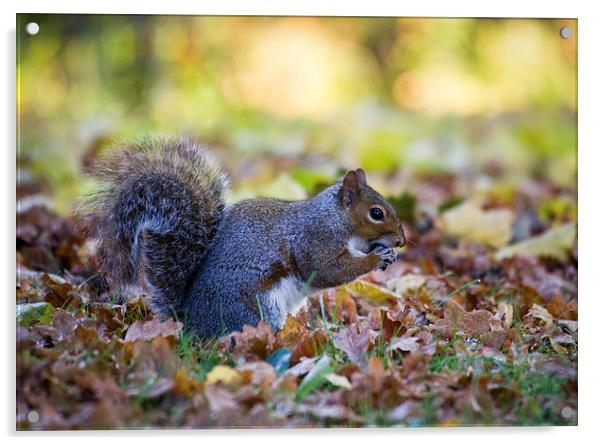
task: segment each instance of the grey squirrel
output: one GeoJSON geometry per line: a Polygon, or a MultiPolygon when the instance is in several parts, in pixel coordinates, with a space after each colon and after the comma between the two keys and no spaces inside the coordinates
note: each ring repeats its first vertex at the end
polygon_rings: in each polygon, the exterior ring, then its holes
{"type": "Polygon", "coordinates": [[[101,184],[100,190],[87,198],[83,213],[88,224],[88,236],[98,240],[97,254],[101,269],[113,282],[122,284],[141,283],[148,293],[151,308],[160,314],[174,315],[199,336],[213,337],[241,329],[244,324],[256,325],[262,318],[276,330],[281,327],[288,313],[295,313],[307,295],[318,289],[341,285],[375,269],[388,267],[396,258],[394,248],[405,243],[402,226],[391,204],[367,184],[364,170],[350,170],[341,180],[306,200],[292,201],[264,198],[247,199],[232,205],[226,205],[224,197],[229,180],[205,149],[190,139],[143,139],[113,152],[96,163],[90,172],[101,184]]]}

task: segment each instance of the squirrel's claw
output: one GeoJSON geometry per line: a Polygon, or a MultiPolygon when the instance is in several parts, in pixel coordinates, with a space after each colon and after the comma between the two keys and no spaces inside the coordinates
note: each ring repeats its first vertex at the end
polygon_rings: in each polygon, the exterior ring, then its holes
{"type": "Polygon", "coordinates": [[[379,269],[384,271],[386,269],[396,260],[397,254],[394,249],[389,247],[379,246],[374,251],[375,254],[379,256],[380,260],[379,269]]]}

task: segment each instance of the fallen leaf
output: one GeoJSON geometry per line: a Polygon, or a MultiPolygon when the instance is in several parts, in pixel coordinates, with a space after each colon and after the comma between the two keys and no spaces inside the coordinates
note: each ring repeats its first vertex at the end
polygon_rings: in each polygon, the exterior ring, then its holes
{"type": "Polygon", "coordinates": [[[151,340],[157,337],[163,337],[172,339],[174,341],[176,340],[182,328],[182,323],[174,321],[171,317],[163,322],[159,317],[155,317],[148,321],[137,321],[132,324],[126,333],[125,338],[125,342],[134,342],[140,340],[151,340]]]}
{"type": "Polygon", "coordinates": [[[236,350],[240,353],[248,353],[253,354],[263,359],[273,352],[277,343],[277,339],[272,330],[271,326],[262,320],[256,326],[244,325],[241,332],[235,332],[226,338],[234,340],[236,350]]]}
{"type": "Polygon", "coordinates": [[[444,312],[444,318],[435,321],[431,328],[442,331],[443,335],[450,337],[461,331],[465,336],[472,337],[479,336],[490,332],[491,328],[490,324],[493,317],[490,311],[480,310],[467,312],[455,301],[451,299],[447,302],[444,312]]]}
{"type": "Polygon", "coordinates": [[[292,363],[296,363],[303,357],[311,357],[320,354],[328,340],[327,336],[323,329],[317,329],[310,335],[303,338],[294,348],[292,352],[291,361],[292,363]]]}
{"type": "Polygon", "coordinates": [[[27,326],[36,321],[38,321],[49,325],[52,321],[54,310],[54,306],[46,302],[38,302],[36,303],[27,303],[17,304],[16,309],[16,318],[18,323],[23,326],[27,326]]]}
{"type": "Polygon", "coordinates": [[[227,385],[235,385],[241,383],[241,377],[237,371],[228,366],[222,365],[217,365],[207,374],[205,382],[210,385],[215,384],[219,382],[223,383],[227,385]]]}
{"type": "Polygon", "coordinates": [[[444,232],[468,240],[498,248],[506,245],[511,238],[512,234],[512,224],[514,216],[511,210],[503,208],[498,208],[490,210],[482,210],[478,204],[472,201],[467,201],[450,209],[441,215],[439,225],[444,232]]]}
{"type": "Polygon", "coordinates": [[[514,311],[512,305],[506,302],[502,302],[498,304],[498,313],[500,314],[503,324],[506,329],[510,328],[513,322],[513,315],[514,311]]]}
{"type": "Polygon", "coordinates": [[[238,402],[232,393],[224,388],[210,385],[204,387],[204,393],[211,411],[217,413],[235,413],[239,411],[240,407],[238,402]]]}
{"type": "Polygon", "coordinates": [[[388,348],[389,351],[398,350],[409,352],[413,352],[419,348],[418,342],[418,337],[410,336],[405,336],[397,338],[393,338],[388,348]]]}
{"type": "Polygon", "coordinates": [[[367,363],[367,359],[366,355],[368,350],[369,338],[369,329],[362,327],[359,323],[355,323],[347,327],[343,327],[336,333],[332,335],[335,346],[345,352],[351,361],[357,364],[361,367],[365,367],[367,363]]]}
{"type": "Polygon", "coordinates": [[[248,362],[237,367],[237,371],[241,377],[243,384],[250,384],[257,385],[263,388],[271,387],[272,382],[276,381],[277,375],[273,367],[269,364],[262,361],[256,362],[248,362]]]}
{"type": "Polygon", "coordinates": [[[329,321],[342,321],[346,323],[352,323],[358,320],[357,306],[354,300],[350,295],[348,291],[340,287],[326,290],[321,293],[319,298],[315,298],[311,300],[312,306],[321,313],[321,305],[323,304],[329,321]]]}
{"type": "Polygon", "coordinates": [[[537,304],[533,304],[526,316],[538,319],[543,321],[545,326],[547,327],[551,326],[553,322],[553,318],[551,314],[543,307],[537,304]]]}
{"type": "Polygon", "coordinates": [[[292,315],[288,314],[284,324],[277,334],[277,337],[281,344],[287,347],[295,346],[297,344],[306,336],[308,335],[308,331],[306,327],[294,317],[292,315]]]}
{"type": "Polygon", "coordinates": [[[554,318],[569,319],[576,319],[577,315],[576,305],[571,304],[573,300],[566,302],[564,298],[558,295],[555,295],[546,306],[546,308],[554,318]]]}
{"type": "Polygon", "coordinates": [[[562,261],[566,258],[567,252],[574,246],[576,239],[576,227],[574,223],[568,223],[561,226],[550,229],[542,234],[536,236],[512,245],[500,250],[494,255],[497,260],[515,255],[538,256],[550,256],[562,261]]]}
{"type": "Polygon", "coordinates": [[[195,379],[191,379],[189,375],[187,370],[183,369],[179,369],[176,373],[174,377],[174,384],[173,391],[183,395],[189,397],[194,393],[201,390],[203,388],[203,384],[199,381],[195,379]]]}
{"type": "Polygon", "coordinates": [[[313,357],[309,358],[302,358],[298,363],[287,370],[286,373],[287,374],[293,375],[298,377],[306,374],[314,368],[317,361],[319,357],[313,357]]]}
{"type": "Polygon", "coordinates": [[[558,325],[564,327],[565,327],[569,330],[574,333],[577,333],[578,329],[578,323],[577,321],[569,320],[557,320],[558,325]]]}
{"type": "Polygon", "coordinates": [[[568,350],[564,347],[559,344],[553,337],[548,337],[552,348],[556,353],[563,354],[567,354],[568,350]]]}
{"type": "Polygon", "coordinates": [[[330,373],[325,376],[325,378],[327,381],[335,386],[347,389],[352,389],[352,386],[348,379],[344,376],[339,375],[334,373],[330,373]]]}
{"type": "Polygon", "coordinates": [[[384,304],[391,300],[399,299],[398,295],[386,289],[367,282],[362,280],[355,280],[344,287],[354,296],[363,298],[378,304],[384,304]]]}
{"type": "Polygon", "coordinates": [[[410,291],[414,291],[422,287],[426,282],[426,280],[424,276],[413,274],[407,274],[400,277],[392,279],[387,282],[387,288],[399,296],[403,296],[406,292],[410,291]]]}
{"type": "Polygon", "coordinates": [[[83,301],[81,295],[75,292],[73,285],[62,278],[55,275],[50,275],[45,273],[41,275],[42,287],[41,294],[43,299],[57,308],[65,308],[70,306],[79,307],[83,301]]]}
{"type": "Polygon", "coordinates": [[[400,422],[404,421],[410,414],[415,413],[418,407],[418,402],[408,400],[402,403],[395,408],[388,414],[388,418],[393,421],[400,422]]]}
{"type": "Polygon", "coordinates": [[[52,325],[62,333],[66,337],[70,336],[74,332],[78,325],[77,321],[71,313],[62,309],[58,308],[54,310],[52,325]]]}

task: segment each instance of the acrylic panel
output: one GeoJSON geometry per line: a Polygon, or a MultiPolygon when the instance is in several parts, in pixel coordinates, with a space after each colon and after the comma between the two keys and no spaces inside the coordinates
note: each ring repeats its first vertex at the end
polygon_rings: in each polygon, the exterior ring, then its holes
{"type": "Polygon", "coordinates": [[[169,428],[274,428],[577,425],[577,19],[175,16],[17,14],[16,428],[22,430],[169,428]]]}

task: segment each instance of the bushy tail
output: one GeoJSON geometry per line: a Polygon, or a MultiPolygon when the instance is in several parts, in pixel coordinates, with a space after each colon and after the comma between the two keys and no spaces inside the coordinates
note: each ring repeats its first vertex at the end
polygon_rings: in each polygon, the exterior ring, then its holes
{"type": "Polygon", "coordinates": [[[179,311],[181,301],[195,273],[212,238],[225,204],[224,193],[227,187],[227,177],[215,164],[212,158],[202,147],[187,139],[146,139],[111,153],[91,168],[91,175],[101,182],[99,191],[88,197],[81,207],[89,236],[98,240],[97,258],[101,270],[115,283],[130,284],[139,282],[140,277],[150,292],[152,310],[168,315],[179,311]]]}

